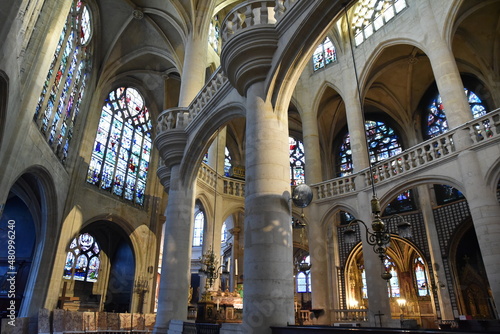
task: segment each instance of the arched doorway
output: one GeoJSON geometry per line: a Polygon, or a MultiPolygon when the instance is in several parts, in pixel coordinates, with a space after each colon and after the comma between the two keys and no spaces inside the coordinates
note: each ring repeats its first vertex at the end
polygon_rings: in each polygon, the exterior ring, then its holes
{"type": "Polygon", "coordinates": [[[60,295],[60,308],[76,311],[101,311],[121,313],[127,313],[132,312],[132,302],[135,272],[135,256],[130,238],[124,230],[114,222],[103,220],[99,220],[88,225],[75,237],[70,240],[67,253],[60,295]]]}

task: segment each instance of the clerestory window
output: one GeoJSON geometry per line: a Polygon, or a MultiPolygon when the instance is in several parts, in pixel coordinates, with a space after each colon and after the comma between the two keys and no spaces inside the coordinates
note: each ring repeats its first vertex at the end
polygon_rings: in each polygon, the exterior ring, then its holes
{"type": "Polygon", "coordinates": [[[86,85],[91,68],[90,56],[91,52],[92,25],[91,14],[87,6],[80,1],[74,0],[65,25],[62,31],[45,80],[34,114],[34,120],[50,146],[61,162],[65,164],[69,151],[70,143],[73,136],[73,130],[85,92],[86,85]]]}
{"type": "Polygon", "coordinates": [[[330,64],[335,62],[337,60],[337,56],[335,48],[333,44],[327,36],[324,41],[317,47],[313,55],[313,70],[316,71],[330,64]]]}
{"type": "Polygon", "coordinates": [[[408,6],[407,5],[405,0],[359,0],[355,7],[352,22],[352,28],[354,32],[355,45],[358,46],[408,6]]]}

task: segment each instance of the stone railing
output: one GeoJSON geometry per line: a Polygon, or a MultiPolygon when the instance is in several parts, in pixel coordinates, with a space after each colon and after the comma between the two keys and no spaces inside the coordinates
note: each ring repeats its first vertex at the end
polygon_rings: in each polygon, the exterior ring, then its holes
{"type": "Polygon", "coordinates": [[[338,310],[334,310],[334,321],[337,322],[353,322],[368,321],[367,309],[336,309],[338,310]]]}
{"type": "Polygon", "coordinates": [[[245,195],[245,182],[242,180],[238,180],[230,178],[223,178],[223,193],[227,195],[237,196],[243,198],[245,195]]]}
{"type": "Polygon", "coordinates": [[[220,66],[213,74],[210,79],[187,108],[178,107],[165,110],[158,116],[157,130],[157,134],[172,129],[184,129],[203,109],[206,105],[228,81],[220,66]]]}
{"type": "Polygon", "coordinates": [[[316,188],[316,198],[320,200],[325,198],[329,198],[352,192],[356,190],[355,183],[354,184],[355,176],[350,174],[349,176],[338,178],[313,186],[313,189],[316,188]]]}
{"type": "Polygon", "coordinates": [[[276,0],[276,5],[274,9],[275,11],[275,18],[278,22],[286,13],[286,12],[290,10],[299,0],[276,0]]]}
{"type": "Polygon", "coordinates": [[[198,171],[198,175],[197,179],[202,181],[209,186],[209,187],[214,188],[216,184],[218,179],[217,174],[213,168],[204,163],[202,163],[198,171]]]}
{"type": "Polygon", "coordinates": [[[276,20],[274,16],[274,12],[277,2],[274,0],[254,0],[248,1],[237,6],[231,10],[222,23],[222,43],[226,42],[236,33],[242,30],[260,25],[275,24],[276,20]]]}
{"type": "Polygon", "coordinates": [[[206,164],[202,163],[198,171],[198,180],[203,182],[210,187],[214,188],[217,182],[218,186],[222,185],[222,194],[240,197],[244,198],[245,193],[245,183],[243,180],[239,180],[231,178],[219,176],[215,171],[215,170],[206,164]]]}
{"type": "Polygon", "coordinates": [[[382,162],[378,163],[372,167],[372,171],[373,175],[370,175],[369,168],[363,171],[365,178],[365,186],[371,186],[371,181],[373,177],[375,184],[403,174],[444,159],[454,153],[456,150],[453,140],[454,131],[449,131],[441,135],[426,141],[407,150],[382,162]]]}
{"type": "Polygon", "coordinates": [[[500,109],[497,109],[481,117],[470,121],[463,125],[438,136],[421,143],[399,154],[374,165],[372,169],[373,176],[368,168],[358,173],[349,176],[326,181],[318,184],[312,185],[313,190],[317,195],[317,199],[328,199],[352,192],[356,191],[355,181],[357,177],[361,177],[365,180],[357,183],[361,186],[370,187],[372,178],[376,184],[393,179],[397,177],[422,168],[427,167],[451,157],[460,152],[458,152],[453,139],[458,132],[464,132],[469,134],[471,141],[471,146],[479,145],[493,140],[497,140],[500,135],[500,109]]]}

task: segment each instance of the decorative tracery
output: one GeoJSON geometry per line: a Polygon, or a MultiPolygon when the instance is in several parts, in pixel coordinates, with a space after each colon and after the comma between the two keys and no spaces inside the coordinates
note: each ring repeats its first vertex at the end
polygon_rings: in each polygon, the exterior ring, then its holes
{"type": "Polygon", "coordinates": [[[91,67],[90,58],[90,45],[92,34],[92,26],[90,10],[80,1],[74,1],[71,10],[59,39],[52,61],[35,110],[34,120],[49,144],[60,160],[64,165],[68,155],[70,142],[73,136],[73,129],[85,91],[86,84],[91,67]]]}
{"type": "Polygon", "coordinates": [[[65,279],[71,279],[90,282],[97,282],[100,264],[99,253],[100,255],[100,248],[94,237],[88,233],[84,233],[73,239],[71,243],[67,254],[63,277],[65,279]]]}
{"type": "Polygon", "coordinates": [[[359,0],[355,9],[352,22],[352,28],[354,32],[356,46],[360,45],[365,40],[371,36],[374,32],[378,30],[404,9],[407,5],[405,0],[359,0]]]}
{"type": "Polygon", "coordinates": [[[119,87],[110,93],[103,106],[87,177],[87,182],[98,186],[104,190],[140,205],[144,204],[144,197],[152,144],[150,132],[152,125],[148,109],[145,106],[143,98],[136,89],[129,87],[119,87]]]}

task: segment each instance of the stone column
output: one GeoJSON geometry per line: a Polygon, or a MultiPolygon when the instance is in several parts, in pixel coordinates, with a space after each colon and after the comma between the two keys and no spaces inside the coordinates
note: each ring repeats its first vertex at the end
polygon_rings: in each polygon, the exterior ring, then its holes
{"type": "Polygon", "coordinates": [[[243,327],[244,333],[271,334],[270,326],[285,326],[294,322],[294,292],[292,250],[293,245],[290,218],[290,201],[288,131],[287,113],[274,111],[269,101],[265,99],[266,94],[264,82],[256,82],[250,86],[247,92],[247,111],[246,134],[248,139],[246,143],[246,181],[245,216],[244,291],[243,327]]]}
{"type": "Polygon", "coordinates": [[[471,150],[467,150],[460,153],[458,157],[458,163],[462,177],[465,191],[464,191],[469,207],[481,252],[489,283],[494,301],[497,306],[497,317],[500,316],[498,305],[500,305],[500,264],[498,260],[500,257],[500,244],[498,241],[500,237],[500,207],[497,200],[496,195],[491,189],[490,185],[486,183],[480,167],[480,160],[476,152],[471,150]]]}
{"type": "Polygon", "coordinates": [[[446,281],[445,273],[440,268],[444,268],[443,263],[439,240],[432,209],[432,204],[430,200],[429,188],[425,185],[418,187],[419,198],[419,202],[424,220],[431,259],[431,265],[433,269],[434,277],[429,277],[430,283],[436,284],[437,288],[434,293],[437,293],[440,314],[438,314],[438,318],[445,320],[454,320],[454,316],[449,292],[446,286],[442,288],[439,286],[441,281],[446,281]]]}
{"type": "MultiPolygon", "coordinates": [[[[363,111],[358,97],[358,93],[355,82],[346,83],[349,88],[344,101],[345,101],[347,122],[350,139],[350,143],[352,152],[352,158],[354,169],[354,171],[359,171],[369,167],[368,150],[367,145],[366,134],[363,111]]],[[[351,81],[355,80],[354,75],[351,81]]]]}
{"type": "MultiPolygon", "coordinates": [[[[464,92],[464,88],[456,62],[455,58],[451,49],[451,45],[443,38],[438,27],[430,4],[430,0],[419,2],[421,15],[420,20],[422,31],[426,32],[426,52],[429,58],[439,92],[445,109],[448,125],[450,129],[460,126],[473,118],[468,101],[464,92]]],[[[468,139],[468,134],[459,132],[455,135],[458,147],[460,147],[462,141],[468,139]]]]}
{"type": "Polygon", "coordinates": [[[171,320],[175,319],[182,320],[187,320],[188,299],[190,282],[190,269],[191,249],[192,231],[193,221],[194,193],[192,185],[187,185],[182,182],[180,178],[180,163],[170,166],[171,174],[169,196],[165,215],[166,219],[164,226],[164,240],[161,278],[159,290],[157,315],[154,333],[161,334],[166,334],[171,320]]]}
{"type": "Polygon", "coordinates": [[[239,249],[240,248],[239,241],[240,233],[241,229],[237,227],[235,227],[229,231],[232,235],[233,236],[233,240],[230,269],[230,291],[234,291],[235,287],[236,288],[238,277],[236,273],[240,274],[236,267],[239,261],[241,263],[241,258],[240,261],[235,260],[240,258],[239,249]]]}
{"type": "MultiPolygon", "coordinates": [[[[311,271],[312,305],[313,309],[324,310],[318,313],[319,317],[316,321],[316,324],[330,324],[329,299],[328,264],[328,259],[326,233],[321,223],[316,205],[313,203],[305,210],[307,217],[308,225],[309,251],[311,262],[311,271]]],[[[321,157],[316,112],[309,111],[302,114],[302,126],[305,155],[305,174],[307,183],[310,184],[321,182],[322,178],[321,167],[321,157]]]]}
{"type": "Polygon", "coordinates": [[[179,106],[188,106],[199,92],[205,83],[205,62],[201,60],[206,59],[208,41],[207,43],[206,35],[201,36],[192,31],[185,46],[185,55],[182,72],[179,102],[179,106]]]}

